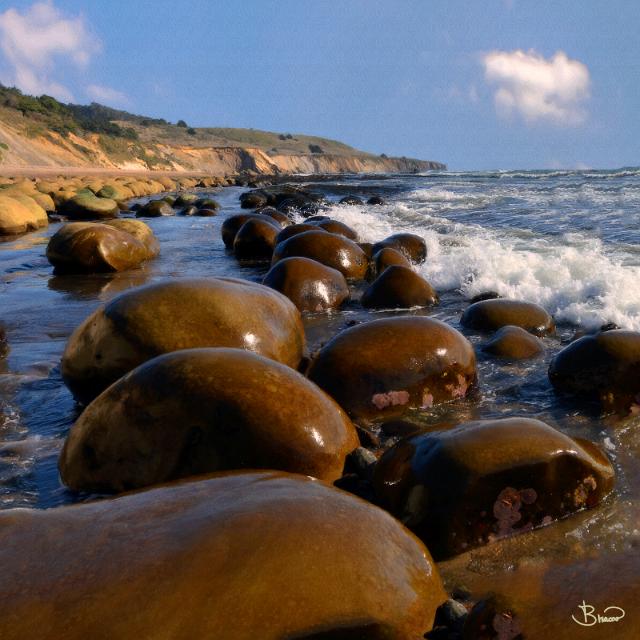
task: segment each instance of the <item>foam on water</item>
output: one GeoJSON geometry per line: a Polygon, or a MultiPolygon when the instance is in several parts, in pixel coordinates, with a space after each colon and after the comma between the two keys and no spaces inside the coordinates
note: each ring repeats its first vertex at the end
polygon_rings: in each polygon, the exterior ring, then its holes
{"type": "MultiPolygon", "coordinates": [[[[547,308],[559,322],[566,322],[592,329],[608,322],[614,322],[624,328],[640,330],[640,258],[635,243],[625,246],[609,243],[589,232],[551,234],[536,231],[535,216],[520,217],[521,226],[494,228],[466,222],[459,222],[449,216],[451,203],[457,203],[456,212],[477,206],[482,199],[489,200],[494,194],[466,194],[438,188],[426,188],[412,191],[399,199],[398,203],[380,207],[334,206],[327,214],[355,228],[363,241],[374,242],[399,231],[416,233],[424,237],[428,248],[428,261],[420,268],[423,274],[439,291],[460,290],[467,298],[492,289],[505,297],[533,301],[547,308]],[[533,228],[524,227],[528,220],[533,228]]],[[[598,200],[605,197],[597,190],[590,196],[590,188],[581,187],[582,196],[598,200]]],[[[549,224],[548,219],[541,227],[549,224]]]]}

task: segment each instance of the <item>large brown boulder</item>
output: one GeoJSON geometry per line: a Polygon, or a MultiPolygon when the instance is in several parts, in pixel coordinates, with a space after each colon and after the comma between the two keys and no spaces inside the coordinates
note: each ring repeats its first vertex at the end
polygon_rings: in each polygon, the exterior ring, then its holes
{"type": "Polygon", "coordinates": [[[570,393],[590,401],[600,402],[604,409],[640,414],[640,332],[621,330],[613,330],[585,336],[571,343],[556,355],[549,368],[549,377],[554,387],[559,391],[570,393]]]}
{"type": "Polygon", "coordinates": [[[74,220],[86,220],[110,218],[118,217],[119,209],[118,204],[113,199],[97,197],[87,190],[85,190],[63,202],[58,209],[63,214],[74,220]]]}
{"type": "Polygon", "coordinates": [[[70,337],[63,355],[61,370],[64,381],[78,400],[89,401],[127,372],[157,355],[187,348],[206,347],[230,347],[246,349],[296,368],[302,358],[305,340],[299,311],[285,296],[267,287],[248,281],[224,278],[182,279],[163,282],[129,290],[114,298],[87,318],[70,337]]]}
{"type": "Polygon", "coordinates": [[[156,257],[160,252],[160,245],[151,228],[145,223],[139,220],[128,218],[118,218],[120,219],[108,220],[101,224],[103,224],[126,232],[133,236],[143,244],[146,248],[150,257],[156,257]]]}
{"type": "Polygon", "coordinates": [[[277,221],[272,218],[253,213],[247,214],[239,214],[227,217],[222,224],[221,229],[221,234],[224,244],[228,249],[232,249],[237,232],[248,220],[253,219],[262,220],[271,223],[279,232],[281,228],[277,221]]]}
{"type": "Polygon", "coordinates": [[[544,350],[544,344],[540,338],[517,326],[507,325],[498,330],[487,342],[482,345],[482,350],[487,353],[500,358],[515,360],[532,358],[541,354],[544,350]]]}
{"type": "Polygon", "coordinates": [[[581,509],[595,506],[611,491],[614,483],[614,470],[608,458],[591,442],[573,439],[540,421],[526,417],[466,423],[449,430],[418,435],[401,441],[384,454],[375,469],[375,489],[380,503],[416,533],[428,546],[435,558],[440,559],[460,553],[498,538],[543,526],[581,509]]]}
{"type": "Polygon", "coordinates": [[[146,244],[127,231],[104,224],[94,223],[76,222],[63,225],[50,239],[46,251],[47,258],[58,272],[77,273],[115,272],[133,268],[155,255],[147,247],[153,245],[150,238],[146,244]]]}
{"type": "Polygon", "coordinates": [[[432,626],[436,609],[446,598],[438,572],[423,544],[387,513],[349,494],[303,476],[267,471],[216,475],[196,482],[183,482],[111,499],[49,510],[21,509],[0,512],[0,558],[3,568],[0,580],[0,636],[5,640],[24,640],[28,638],[79,640],[91,638],[163,640],[168,639],[281,640],[285,638],[421,638],[432,626]]]}
{"type": "Polygon", "coordinates": [[[154,217],[171,216],[175,215],[175,211],[170,204],[163,200],[151,200],[136,211],[136,217],[154,217]]]}
{"type": "Polygon", "coordinates": [[[385,248],[393,248],[405,255],[412,263],[419,264],[425,261],[427,254],[427,249],[425,240],[420,236],[410,233],[398,233],[374,244],[372,251],[374,255],[379,251],[385,248]]]}
{"type": "Polygon", "coordinates": [[[349,288],[345,278],[340,271],[329,267],[309,258],[297,257],[290,257],[276,263],[265,276],[263,284],[272,288],[286,295],[296,306],[302,312],[320,312],[338,308],[350,295],[349,288]]]}
{"type": "Polygon", "coordinates": [[[253,218],[246,221],[238,231],[235,236],[233,246],[235,256],[239,259],[270,261],[276,242],[276,238],[280,229],[269,221],[253,218]]]}
{"type": "Polygon", "coordinates": [[[370,286],[364,292],[361,299],[361,304],[367,308],[406,308],[432,306],[438,304],[439,300],[438,295],[428,281],[407,266],[393,265],[386,268],[370,286]]]}
{"type": "Polygon", "coordinates": [[[337,220],[326,218],[328,219],[323,219],[312,221],[311,224],[328,232],[340,235],[354,241],[358,241],[358,234],[349,226],[337,220]]]}
{"type": "Polygon", "coordinates": [[[472,304],[464,312],[461,319],[462,326],[484,332],[492,332],[505,326],[510,325],[522,328],[535,335],[541,336],[551,333],[556,329],[553,319],[548,312],[537,304],[523,301],[500,299],[489,299],[472,304]]]}
{"type": "MultiPolygon", "coordinates": [[[[372,256],[370,267],[370,277],[374,278],[382,273],[387,267],[396,265],[411,268],[411,263],[405,255],[396,249],[390,247],[386,247],[376,252],[376,254],[372,256]]],[[[371,249],[374,247],[371,244],[371,249]]]]}
{"type": "Polygon", "coordinates": [[[401,415],[411,408],[429,408],[435,404],[464,397],[476,382],[475,355],[471,344],[457,331],[448,325],[432,318],[413,316],[403,316],[372,321],[352,327],[340,333],[323,347],[311,363],[309,377],[334,398],[352,417],[366,419],[401,415]]]}
{"type": "Polygon", "coordinates": [[[241,349],[185,349],[149,360],[119,380],[89,404],[69,433],[61,455],[59,465],[62,479],[73,491],[120,492],[206,472],[247,468],[269,468],[299,473],[332,481],[342,475],[346,455],[359,446],[355,429],[348,418],[335,402],[306,378],[289,367],[241,349]]]}
{"type": "Polygon", "coordinates": [[[46,213],[43,209],[41,214],[36,213],[34,209],[19,201],[18,198],[0,195],[0,236],[15,235],[36,230],[48,224],[46,213]]]}
{"type": "Polygon", "coordinates": [[[347,278],[356,280],[364,278],[368,267],[368,259],[360,247],[354,242],[341,236],[319,230],[317,231],[308,231],[294,236],[276,245],[273,255],[272,264],[289,257],[304,257],[312,259],[338,270],[347,278]]]}
{"type": "Polygon", "coordinates": [[[309,231],[315,231],[319,228],[312,224],[308,223],[299,223],[287,226],[280,231],[276,239],[276,244],[282,242],[295,235],[309,231]]]}

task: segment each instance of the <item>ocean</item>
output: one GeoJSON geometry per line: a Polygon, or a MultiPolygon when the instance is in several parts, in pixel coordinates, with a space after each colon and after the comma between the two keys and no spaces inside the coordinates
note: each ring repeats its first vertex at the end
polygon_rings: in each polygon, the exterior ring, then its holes
{"type": "MultiPolygon", "coordinates": [[[[590,331],[608,323],[640,331],[640,169],[612,171],[431,172],[424,175],[350,175],[297,178],[297,182],[325,195],[331,204],[325,213],[355,228],[362,241],[375,241],[402,230],[425,237],[429,255],[420,270],[440,294],[441,304],[433,309],[370,312],[361,308],[357,301],[363,286],[355,286],[353,300],[338,312],[306,317],[305,327],[311,352],[348,324],[401,313],[429,315],[451,323],[478,346],[485,338],[460,327],[460,315],[472,297],[488,291],[541,304],[556,317],[557,334],[545,339],[545,353],[539,358],[514,364],[496,361],[478,352],[479,394],[461,401],[408,416],[426,431],[480,418],[523,416],[538,418],[573,436],[589,438],[602,446],[616,465],[617,494],[593,511],[580,513],[548,528],[542,546],[536,538],[536,554],[566,555],[568,541],[606,553],[639,544],[640,501],[640,418],[617,420],[565,402],[554,393],[546,375],[550,359],[580,331],[590,331]],[[337,200],[348,194],[364,197],[380,194],[387,202],[380,206],[340,206],[337,200]]],[[[147,220],[161,243],[161,257],[136,270],[113,275],[55,276],[45,256],[46,241],[61,225],[52,223],[47,229],[0,243],[0,323],[6,327],[11,352],[0,363],[0,508],[56,506],[90,498],[71,494],[58,481],[57,456],[78,410],[60,377],[59,361],[67,339],[76,326],[101,304],[123,290],[162,279],[186,276],[231,276],[260,281],[267,267],[240,264],[226,251],[219,235],[223,217],[240,211],[241,186],[210,193],[223,207],[215,218],[168,217],[147,220]]]]}

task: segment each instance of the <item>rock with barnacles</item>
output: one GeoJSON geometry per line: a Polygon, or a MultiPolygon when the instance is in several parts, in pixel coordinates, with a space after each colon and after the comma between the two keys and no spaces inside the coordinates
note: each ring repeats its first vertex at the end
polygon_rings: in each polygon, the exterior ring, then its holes
{"type": "Polygon", "coordinates": [[[354,326],[340,333],[324,346],[313,360],[308,374],[310,378],[334,398],[354,418],[368,419],[392,417],[402,415],[412,408],[429,408],[436,404],[465,397],[476,381],[475,355],[471,344],[457,330],[442,322],[428,317],[405,316],[377,320],[354,326]]]}
{"type": "Polygon", "coordinates": [[[466,423],[449,430],[418,435],[402,440],[385,453],[376,467],[375,488],[380,503],[416,533],[428,546],[435,558],[443,559],[503,537],[545,525],[585,508],[594,507],[610,493],[614,484],[614,470],[609,460],[595,444],[585,440],[573,439],[538,420],[519,418],[466,423]]]}

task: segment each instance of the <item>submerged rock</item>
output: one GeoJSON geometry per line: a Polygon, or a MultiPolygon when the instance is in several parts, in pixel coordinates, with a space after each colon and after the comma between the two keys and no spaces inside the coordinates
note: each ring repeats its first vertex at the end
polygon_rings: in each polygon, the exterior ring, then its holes
{"type": "Polygon", "coordinates": [[[573,439],[540,421],[523,418],[465,423],[447,431],[422,434],[401,441],[386,452],[376,467],[375,487],[380,503],[418,535],[437,559],[445,558],[508,535],[531,530],[582,509],[597,505],[614,487],[614,470],[607,457],[591,442],[573,439]]]}
{"type": "Polygon", "coordinates": [[[498,330],[491,339],[481,346],[482,350],[487,353],[501,358],[514,359],[514,360],[531,358],[541,354],[544,350],[544,344],[539,338],[525,330],[517,326],[507,325],[498,330]]]}
{"type": "Polygon", "coordinates": [[[342,491],[302,476],[267,471],[216,475],[196,482],[183,482],[112,499],[47,510],[9,510],[0,513],[0,557],[3,569],[0,585],[0,636],[5,640],[47,637],[74,640],[102,637],[114,640],[181,638],[223,638],[227,640],[340,637],[359,638],[419,638],[431,628],[437,607],[447,598],[437,570],[424,546],[389,514],[342,491]],[[241,610],[229,603],[242,603],[241,610]]]}
{"type": "Polygon", "coordinates": [[[413,264],[419,264],[425,261],[427,254],[427,249],[425,240],[421,236],[410,233],[397,233],[381,241],[374,244],[373,251],[374,256],[379,251],[387,247],[395,249],[405,255],[413,264]]]}
{"type": "Polygon", "coordinates": [[[349,298],[349,288],[345,278],[341,272],[311,259],[302,257],[291,257],[279,261],[272,267],[263,280],[263,284],[272,288],[287,296],[301,312],[320,312],[338,308],[343,302],[349,298]]]}
{"type": "Polygon", "coordinates": [[[355,428],[337,404],[310,381],[289,367],[241,349],[189,349],[163,355],[148,361],[119,380],[89,404],[69,433],[58,464],[65,485],[76,491],[118,492],[212,471],[248,468],[269,468],[293,472],[333,481],[342,475],[346,455],[359,446],[355,428]]]}
{"type": "Polygon", "coordinates": [[[611,330],[583,337],[573,342],[558,353],[552,361],[549,370],[549,377],[554,387],[559,391],[567,392],[591,401],[600,402],[605,410],[629,411],[635,415],[640,413],[640,332],[620,330],[611,330]]]}
{"type": "Polygon", "coordinates": [[[369,205],[382,205],[386,204],[386,201],[381,196],[375,195],[370,197],[367,201],[368,206],[369,205]]]}
{"type": "Polygon", "coordinates": [[[432,318],[413,316],[404,316],[377,320],[354,326],[340,333],[324,346],[311,363],[308,377],[328,393],[354,418],[368,419],[401,415],[411,408],[429,408],[435,404],[464,397],[476,382],[475,356],[471,344],[457,331],[448,325],[432,318]]]}
{"type": "Polygon", "coordinates": [[[551,333],[556,329],[553,319],[548,312],[537,304],[523,301],[499,299],[487,299],[470,305],[463,313],[461,320],[463,326],[483,332],[492,332],[505,326],[512,325],[519,327],[535,335],[541,336],[551,333]]]}
{"type": "Polygon", "coordinates": [[[46,251],[47,258],[58,272],[77,273],[115,272],[133,268],[157,254],[157,244],[151,230],[147,228],[151,237],[147,236],[145,243],[124,228],[118,228],[110,225],[95,223],[76,222],[63,225],[50,239],[46,251]],[[154,246],[154,240],[156,247],[155,253],[149,249],[154,246]]]}
{"type": "Polygon", "coordinates": [[[203,347],[233,347],[246,349],[296,368],[302,358],[305,339],[299,311],[286,297],[267,287],[247,281],[227,278],[179,279],[132,289],[117,296],[90,316],[74,331],[67,344],[62,359],[61,370],[64,381],[77,399],[85,402],[92,399],[108,386],[133,368],[158,355],[186,348],[203,347]]]}
{"type": "Polygon", "coordinates": [[[363,294],[361,301],[362,305],[367,308],[405,308],[431,306],[439,303],[439,297],[428,281],[408,267],[397,265],[393,265],[386,268],[366,290],[363,294]]]}
{"type": "Polygon", "coordinates": [[[152,200],[144,205],[136,211],[136,216],[141,217],[154,217],[171,216],[175,215],[175,212],[171,205],[164,200],[152,200]]]}
{"type": "Polygon", "coordinates": [[[289,257],[304,257],[312,259],[338,270],[347,278],[356,280],[364,278],[368,265],[368,259],[360,247],[354,242],[344,237],[318,230],[319,231],[310,231],[295,235],[276,245],[273,255],[272,264],[289,257]]]}

